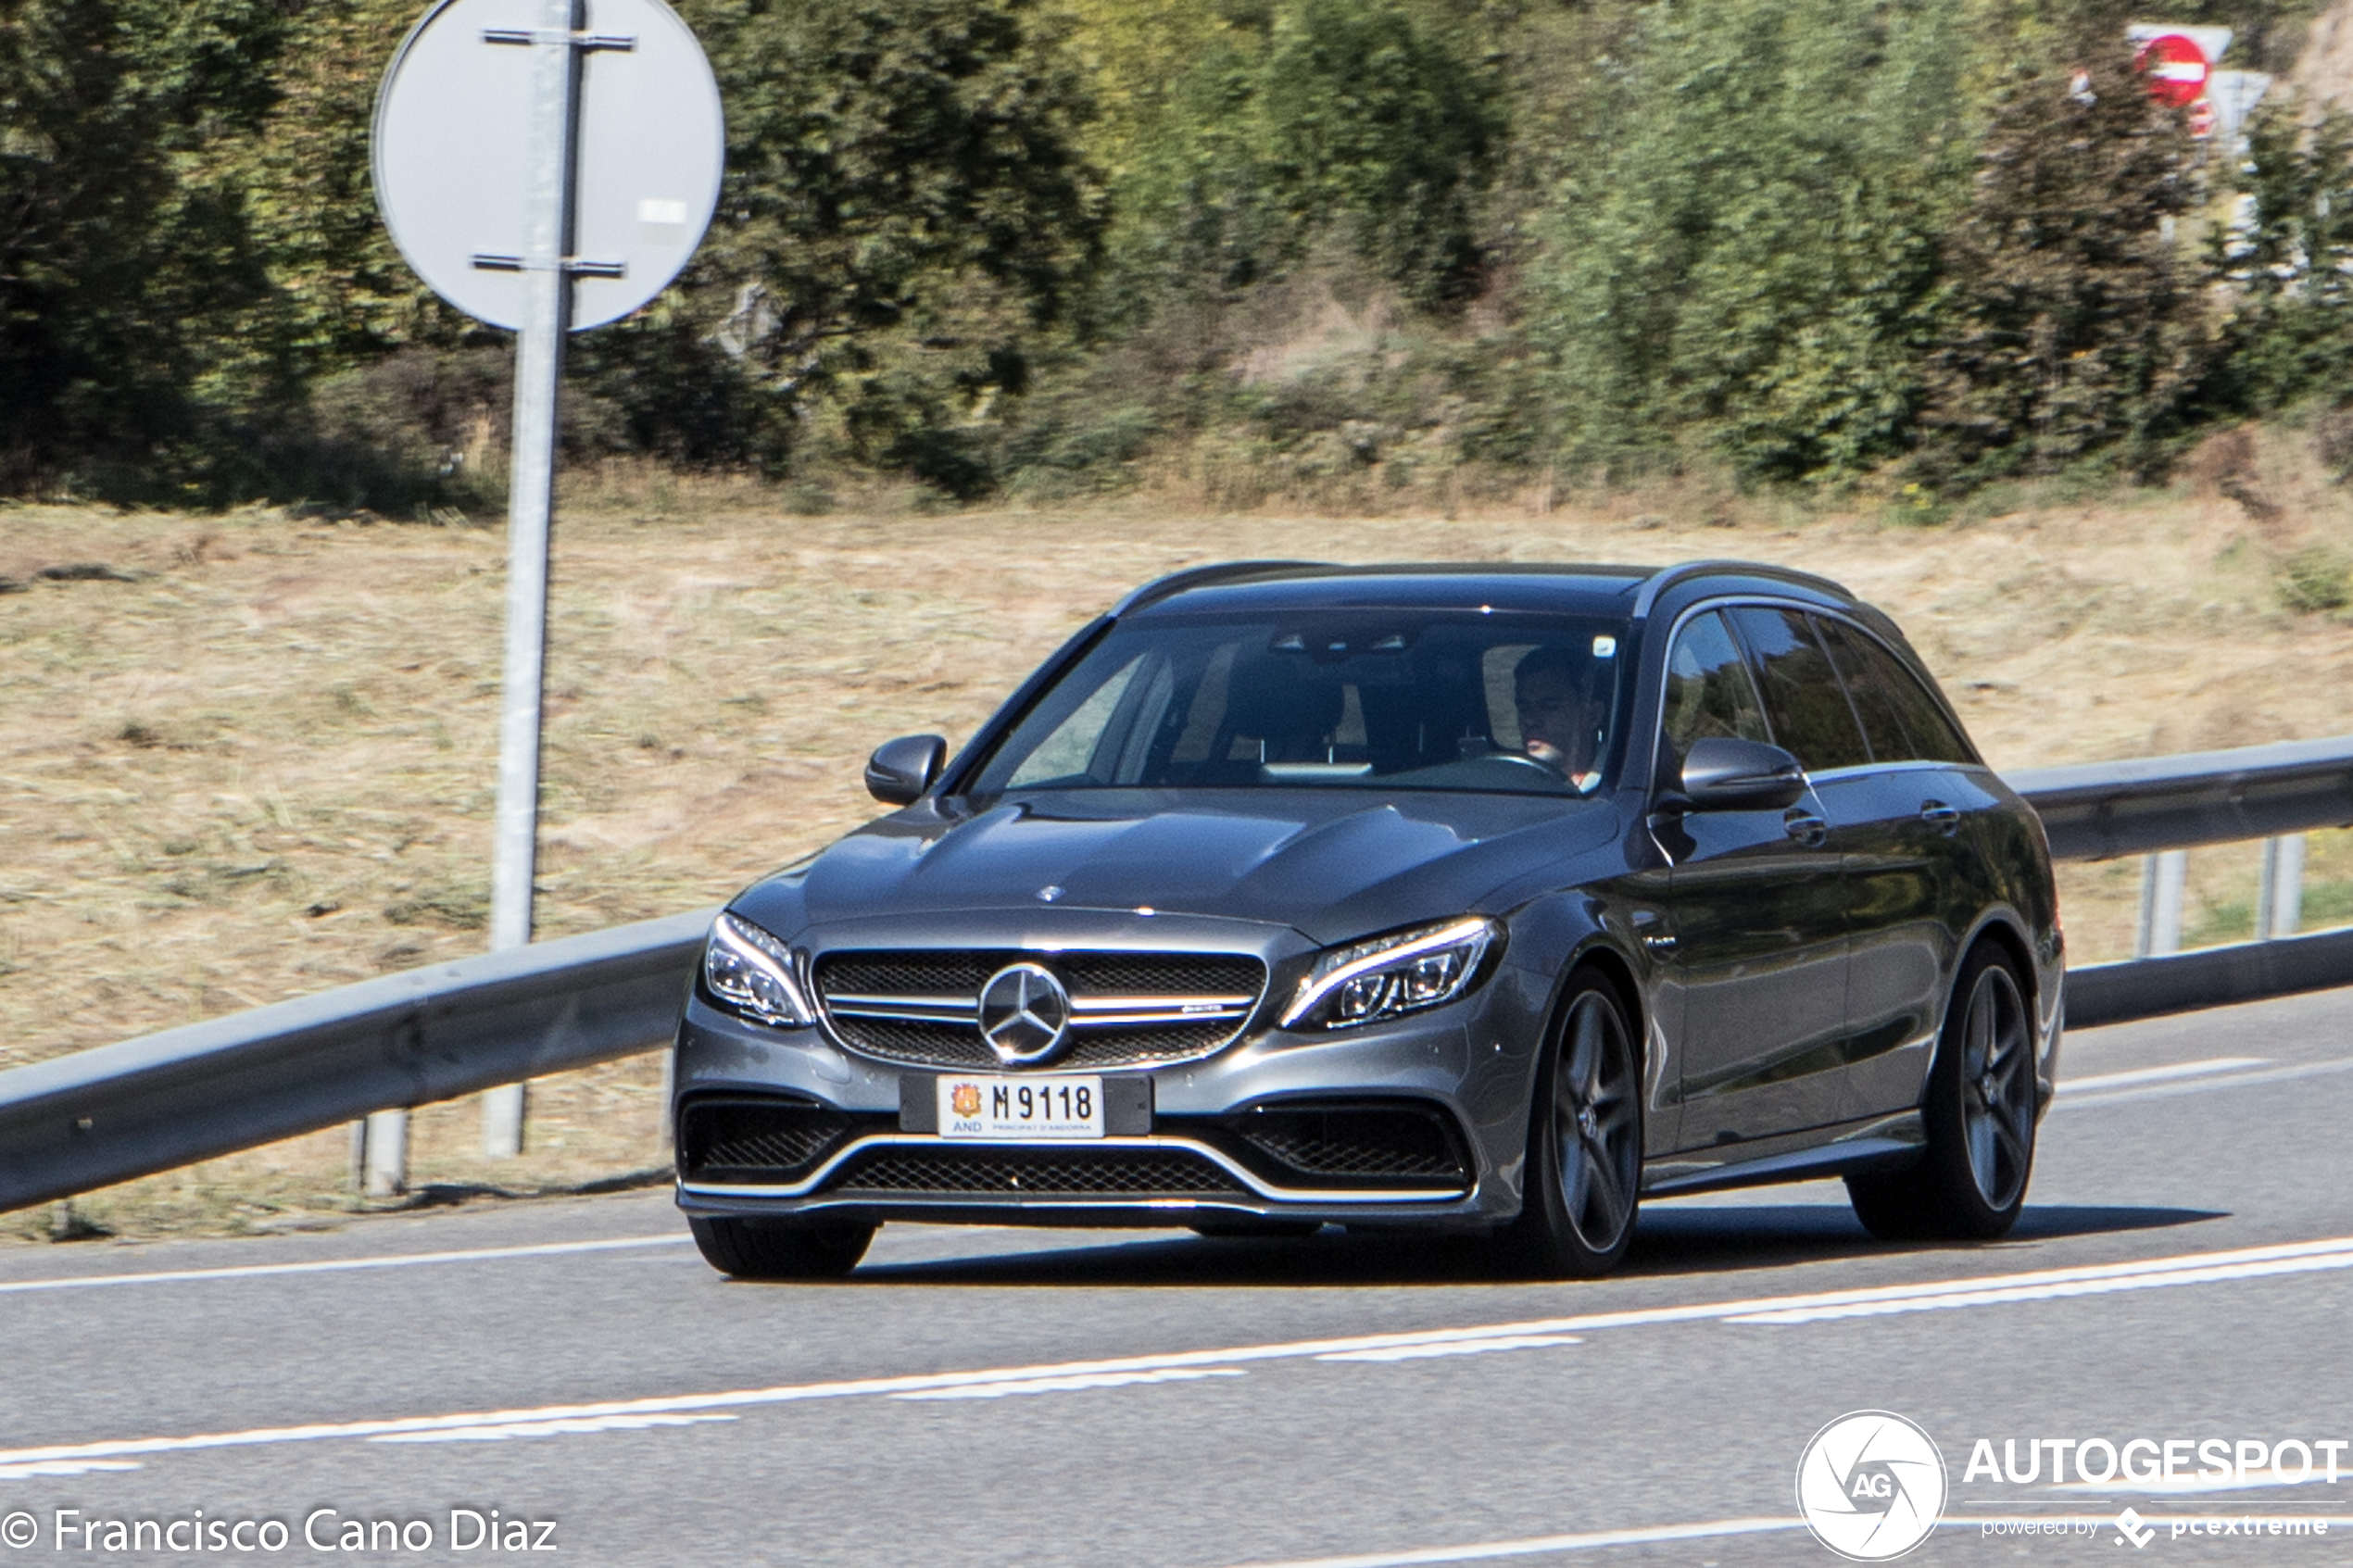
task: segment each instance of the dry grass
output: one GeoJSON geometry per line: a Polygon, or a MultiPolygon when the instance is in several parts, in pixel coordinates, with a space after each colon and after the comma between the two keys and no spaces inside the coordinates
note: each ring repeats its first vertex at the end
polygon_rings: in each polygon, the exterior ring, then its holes
{"type": "MultiPolygon", "coordinates": [[[[1987,520],[1918,529],[1867,512],[1818,516],[1679,491],[1452,518],[1207,515],[1166,498],[1063,510],[787,516],[774,493],[622,470],[572,481],[557,538],[539,932],[558,935],[705,904],[872,814],[858,764],[879,738],[921,730],[962,737],[1053,643],[1130,584],[1176,567],[1224,558],[1649,560],[1738,555],[1825,571],[1893,611],[1909,629],[1995,765],[2015,768],[2353,731],[2353,627],[2282,604],[2284,562],[2353,535],[2353,508],[2290,440],[2269,437],[2171,492],[2020,508],[1987,520]]],[[[478,949],[484,938],[504,540],[497,530],[297,520],[275,511],[204,518],[31,506],[1,513],[0,659],[0,1068],[478,949]],[[41,578],[40,571],[97,562],[134,580],[41,578]]],[[[656,1163],[658,1067],[645,1058],[539,1085],[529,1155],[495,1168],[474,1159],[471,1107],[429,1107],[417,1120],[413,1179],[531,1190],[656,1163]]],[[[344,1138],[332,1132],[93,1196],[79,1210],[123,1234],[275,1223],[343,1206],[344,1138]]],[[[2116,956],[2131,940],[2132,868],[2068,871],[2070,935],[2078,959],[2116,956]]],[[[2253,885],[2253,852],[2204,853],[2194,880],[2208,934],[2225,936],[2253,885]]],[[[2315,878],[2353,876],[2353,847],[2315,843],[2315,878]]]]}

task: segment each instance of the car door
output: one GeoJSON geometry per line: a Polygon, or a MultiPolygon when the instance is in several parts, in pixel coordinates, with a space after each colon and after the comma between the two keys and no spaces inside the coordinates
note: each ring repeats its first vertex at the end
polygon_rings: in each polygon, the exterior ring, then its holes
{"type": "MultiPolygon", "coordinates": [[[[1655,813],[1652,829],[1670,862],[1661,929],[1645,935],[1646,945],[1658,959],[1661,1021],[1679,1060],[1671,1064],[1682,1113],[1680,1146],[1687,1150],[1735,1144],[1836,1121],[1842,1108],[1835,1051],[1843,1030],[1846,952],[1839,854],[1828,845],[1820,807],[1810,792],[1790,809],[1655,813]]],[[[1691,743],[1708,734],[1774,740],[1750,667],[1718,610],[1706,610],[1682,623],[1669,653],[1662,712],[1660,780],[1670,790],[1691,743]]]]}
{"type": "Polygon", "coordinates": [[[1848,1074],[1853,1116],[1900,1110],[1918,1103],[1951,978],[1984,894],[1977,886],[1971,842],[1963,830],[1968,813],[1987,797],[1972,774],[1976,760],[1965,739],[1903,662],[1866,629],[1831,617],[1819,617],[1817,626],[1858,714],[1873,754],[1873,768],[1852,781],[1831,809],[1852,818],[1853,956],[1847,994],[1855,1063],[1848,1074]]]}

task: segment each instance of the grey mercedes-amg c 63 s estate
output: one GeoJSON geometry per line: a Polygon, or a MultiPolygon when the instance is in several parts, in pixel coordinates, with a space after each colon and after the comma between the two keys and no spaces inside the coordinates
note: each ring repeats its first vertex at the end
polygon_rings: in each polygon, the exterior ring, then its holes
{"type": "Polygon", "coordinates": [[[951,762],[937,736],[890,741],[866,768],[869,789],[899,809],[743,892],[716,922],[680,1028],[674,1078],[679,1201],[716,1268],[752,1278],[841,1273],[888,1219],[1190,1226],[1212,1233],[1413,1226],[1485,1233],[1516,1269],[1592,1275],[1625,1255],[1639,1198],[1839,1174],[1865,1224],[1881,1236],[1997,1236],[2020,1212],[2058,1049],[2063,951],[2046,844],[2034,814],[1987,768],[1894,624],[1829,581],[1763,566],[1380,568],[1254,563],[1190,571],[1139,589],[1056,652],[951,762]]]}

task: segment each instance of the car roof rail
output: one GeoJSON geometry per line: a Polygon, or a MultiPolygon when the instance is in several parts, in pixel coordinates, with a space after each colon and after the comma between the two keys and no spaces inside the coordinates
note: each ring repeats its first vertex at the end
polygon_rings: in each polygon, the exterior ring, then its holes
{"type": "Polygon", "coordinates": [[[1647,619],[1658,597],[1668,588],[1695,577],[1735,574],[1775,579],[1831,594],[1849,602],[1856,602],[1855,594],[1835,581],[1815,574],[1765,563],[1730,559],[1709,559],[1681,563],[1660,570],[1642,583],[1631,613],[1632,620],[1647,619]]]}
{"type": "Polygon", "coordinates": [[[1111,608],[1108,614],[1117,617],[1194,588],[1222,582],[1245,580],[1265,574],[1290,571],[1330,569],[1335,563],[1305,560],[1250,560],[1221,563],[1188,569],[1158,578],[1133,590],[1111,608]]]}

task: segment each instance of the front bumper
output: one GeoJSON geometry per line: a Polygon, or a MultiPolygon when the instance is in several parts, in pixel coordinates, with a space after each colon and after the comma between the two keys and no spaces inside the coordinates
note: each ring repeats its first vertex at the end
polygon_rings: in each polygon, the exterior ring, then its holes
{"type": "Polygon", "coordinates": [[[763,1028],[691,998],[677,1039],[673,1117],[699,1101],[793,1102],[837,1115],[847,1127],[812,1163],[783,1179],[743,1180],[741,1172],[696,1173],[683,1137],[677,1201],[688,1212],[749,1216],[823,1213],[835,1219],[1094,1224],[1184,1224],[1189,1217],[1253,1216],[1365,1225],[1407,1224],[1485,1230],[1518,1212],[1533,1059],[1547,987],[1506,965],[1473,995],[1452,1006],[1383,1025],[1310,1038],[1261,1027],[1207,1059],[1104,1075],[1143,1083],[1143,1114],[1102,1139],[1024,1142],[940,1138],[901,1110],[903,1093],[918,1104],[935,1070],[899,1067],[846,1051],[820,1029],[763,1028]],[[1329,1106],[1410,1109],[1441,1119],[1461,1156],[1452,1180],[1390,1178],[1353,1185],[1345,1177],[1289,1172],[1235,1132],[1254,1114],[1329,1106]]]}

